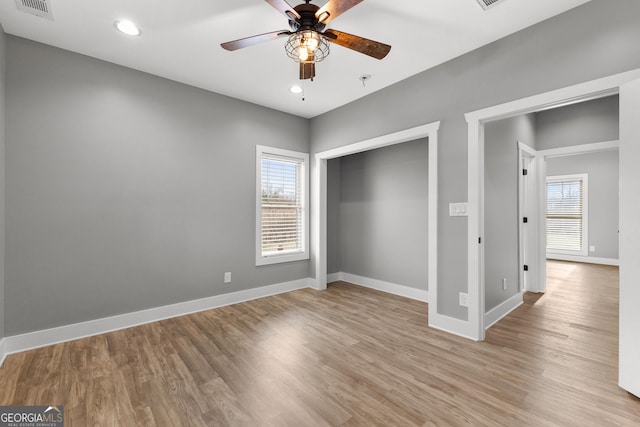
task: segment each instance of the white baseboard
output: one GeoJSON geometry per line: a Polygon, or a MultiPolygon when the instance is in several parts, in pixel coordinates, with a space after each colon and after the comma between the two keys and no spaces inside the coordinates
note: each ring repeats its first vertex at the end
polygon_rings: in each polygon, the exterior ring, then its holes
{"type": "Polygon", "coordinates": [[[319,286],[319,282],[314,279],[309,278],[309,285],[308,287],[318,291],[321,291],[326,289],[326,283],[324,288],[319,286]]]}
{"type": "Polygon", "coordinates": [[[0,339],[0,367],[2,366],[5,359],[7,355],[6,346],[6,338],[2,338],[4,339],[0,339]]]}
{"type": "Polygon", "coordinates": [[[484,320],[485,330],[489,329],[492,326],[507,315],[518,307],[523,303],[523,294],[524,293],[520,292],[505,301],[492,309],[484,315],[484,320]]]}
{"type": "Polygon", "coordinates": [[[619,260],[617,259],[604,258],[587,256],[582,256],[559,254],[548,254],[546,258],[550,260],[570,261],[575,262],[597,264],[604,265],[619,266],[619,260]]]}
{"type": "Polygon", "coordinates": [[[336,272],[338,273],[333,273],[327,274],[327,283],[330,283],[342,280],[341,277],[342,273],[340,272],[336,272]]]}
{"type": "Polygon", "coordinates": [[[345,281],[360,286],[369,288],[404,297],[425,302],[429,302],[428,291],[388,282],[347,273],[343,272],[338,272],[327,275],[327,282],[340,281],[345,281]]]}
{"type": "Polygon", "coordinates": [[[430,310],[429,315],[429,327],[436,329],[474,341],[478,341],[478,339],[475,335],[470,322],[437,313],[432,313],[430,310]]]}
{"type": "Polygon", "coordinates": [[[198,312],[301,289],[311,287],[313,279],[308,278],[276,284],[184,302],[139,311],[100,319],[7,337],[0,341],[0,366],[7,355],[50,345],[128,328],[148,323],[198,312]]]}
{"type": "MultiPolygon", "coordinates": [[[[361,286],[370,288],[397,295],[429,303],[429,291],[412,288],[405,286],[382,281],[342,272],[327,274],[327,282],[344,281],[361,286]]],[[[440,314],[429,312],[429,327],[459,336],[465,338],[477,341],[471,328],[471,324],[467,321],[440,314]]]]}

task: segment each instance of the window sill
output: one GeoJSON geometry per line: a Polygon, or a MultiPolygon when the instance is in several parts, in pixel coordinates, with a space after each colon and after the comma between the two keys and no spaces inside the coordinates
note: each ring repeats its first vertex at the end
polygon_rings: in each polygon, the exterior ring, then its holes
{"type": "Polygon", "coordinates": [[[268,265],[282,263],[291,262],[295,261],[308,260],[309,256],[308,252],[304,252],[300,253],[294,253],[278,255],[264,256],[256,256],[256,266],[268,265]]]}
{"type": "Polygon", "coordinates": [[[547,257],[555,255],[562,255],[583,256],[587,256],[589,255],[587,251],[581,251],[561,250],[555,250],[551,251],[547,250],[546,253],[547,257]]]}

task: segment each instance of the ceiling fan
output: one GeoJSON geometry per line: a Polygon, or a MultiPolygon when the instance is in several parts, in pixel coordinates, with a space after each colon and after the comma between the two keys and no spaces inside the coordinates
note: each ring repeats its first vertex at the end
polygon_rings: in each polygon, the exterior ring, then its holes
{"type": "Polygon", "coordinates": [[[293,7],[285,0],[264,0],[288,18],[290,30],[283,30],[262,34],[227,42],[220,44],[224,49],[232,51],[279,38],[287,38],[285,49],[289,57],[300,64],[300,80],[313,79],[315,75],[315,63],[323,60],[329,53],[329,42],[348,48],[380,60],[388,54],[391,48],[389,45],[332,29],[325,30],[326,24],[364,0],[330,0],[322,7],[310,4],[310,0],[305,0],[305,3],[293,7]]]}

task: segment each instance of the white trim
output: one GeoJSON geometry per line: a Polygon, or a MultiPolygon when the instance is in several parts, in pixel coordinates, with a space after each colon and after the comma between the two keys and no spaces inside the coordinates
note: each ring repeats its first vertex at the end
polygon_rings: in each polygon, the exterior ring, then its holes
{"type": "Polygon", "coordinates": [[[484,328],[480,320],[484,312],[484,272],[480,269],[484,268],[483,251],[484,232],[483,197],[484,177],[484,124],[475,119],[467,117],[468,125],[468,162],[467,185],[468,189],[467,206],[467,224],[468,234],[467,238],[468,282],[467,290],[468,298],[468,315],[466,326],[469,335],[476,340],[484,340],[484,328]]]}
{"type": "Polygon", "coordinates": [[[0,340],[0,366],[1,368],[3,364],[5,359],[8,354],[6,349],[7,345],[6,346],[7,338],[4,338],[0,340]]]}
{"type": "Polygon", "coordinates": [[[320,288],[317,287],[317,282],[315,279],[311,278],[307,278],[306,280],[308,281],[308,287],[315,290],[319,291],[326,290],[326,284],[324,287],[320,288]]]}
{"type": "Polygon", "coordinates": [[[518,243],[519,251],[519,291],[530,291],[537,292],[539,288],[540,265],[544,258],[539,258],[540,254],[538,247],[540,239],[539,216],[537,211],[539,204],[538,177],[540,165],[537,156],[537,151],[523,142],[519,142],[519,159],[524,169],[524,159],[528,160],[527,168],[528,172],[526,178],[519,170],[518,175],[519,195],[519,217],[528,217],[528,222],[519,221],[519,239],[518,243]],[[523,265],[529,265],[528,272],[524,271],[523,265]]]}
{"type": "Polygon", "coordinates": [[[437,296],[438,296],[438,225],[438,209],[439,205],[438,188],[438,133],[440,122],[436,122],[429,128],[428,157],[428,265],[429,313],[429,325],[437,321],[439,317],[437,296]]]}
{"type": "Polygon", "coordinates": [[[510,313],[521,305],[523,304],[523,292],[519,292],[505,301],[500,304],[492,309],[484,315],[485,331],[510,313]]]}
{"type": "Polygon", "coordinates": [[[548,149],[538,150],[537,154],[546,158],[582,154],[587,153],[611,151],[619,150],[620,144],[619,140],[614,140],[610,141],[600,142],[595,143],[575,145],[548,149]]]}
{"type": "Polygon", "coordinates": [[[337,272],[335,273],[327,274],[326,279],[327,283],[330,283],[343,280],[342,277],[343,272],[337,272]]]}
{"type": "Polygon", "coordinates": [[[640,78],[640,68],[610,76],[589,81],[547,92],[471,112],[464,114],[467,122],[476,121],[497,120],[558,107],[617,94],[621,85],[640,78]]]}
{"type": "Polygon", "coordinates": [[[339,272],[326,276],[335,280],[331,281],[344,281],[356,285],[408,298],[428,303],[429,301],[429,291],[406,286],[371,278],[361,276],[343,272],[339,272]]]}
{"type": "Polygon", "coordinates": [[[139,311],[100,319],[7,337],[0,341],[0,357],[10,354],[101,334],[180,316],[230,305],[310,287],[313,281],[309,278],[276,284],[194,300],[139,311]]]}
{"type": "Polygon", "coordinates": [[[518,148],[528,155],[529,158],[535,158],[537,154],[537,150],[536,150],[528,145],[524,142],[520,141],[518,141],[518,148]]]}
{"type": "Polygon", "coordinates": [[[535,259],[537,262],[537,281],[536,286],[528,290],[542,293],[546,292],[546,278],[547,274],[546,257],[546,181],[547,170],[546,158],[538,154],[535,159],[537,170],[536,176],[537,182],[536,186],[537,194],[536,206],[537,210],[536,214],[538,219],[537,223],[538,227],[537,255],[535,259]]]}
{"type": "MultiPolygon", "coordinates": [[[[459,336],[465,338],[478,341],[473,331],[469,328],[470,322],[444,315],[439,315],[432,320],[430,315],[429,327],[459,336]]],[[[428,311],[431,312],[431,306],[428,311]]]]}
{"type": "Polygon", "coordinates": [[[335,158],[427,137],[429,138],[428,147],[428,208],[429,212],[428,219],[429,240],[428,261],[428,280],[432,302],[429,308],[429,324],[436,322],[440,315],[437,311],[437,256],[438,248],[437,244],[438,188],[437,150],[438,144],[438,132],[440,125],[439,121],[392,133],[317,153],[315,155],[312,191],[312,198],[314,202],[311,213],[312,229],[312,234],[314,238],[313,255],[315,270],[315,289],[321,289],[326,288],[327,278],[326,270],[327,264],[326,246],[327,232],[326,212],[327,196],[327,160],[335,158]]]}
{"type": "Polygon", "coordinates": [[[582,256],[565,254],[549,253],[546,258],[550,260],[555,260],[576,262],[583,263],[598,264],[602,265],[619,266],[619,259],[604,258],[600,257],[582,256]]]}
{"type": "Polygon", "coordinates": [[[256,234],[255,247],[256,266],[260,266],[295,261],[305,260],[309,259],[309,160],[309,154],[278,148],[256,145],[256,192],[255,197],[256,219],[255,230],[256,234]],[[303,162],[302,170],[303,180],[302,186],[304,191],[303,204],[303,244],[302,251],[298,251],[280,254],[264,256],[262,254],[262,199],[261,195],[262,187],[262,159],[265,154],[281,157],[303,162]]]}
{"type": "Polygon", "coordinates": [[[640,264],[637,257],[640,252],[640,224],[637,217],[638,208],[640,204],[640,170],[637,165],[640,154],[640,123],[638,119],[640,111],[640,79],[621,86],[620,97],[620,179],[619,234],[620,283],[619,290],[619,366],[618,383],[622,388],[640,398],[640,340],[638,340],[638,326],[640,322],[640,287],[637,282],[640,275],[640,264]]]}
{"type": "Polygon", "coordinates": [[[380,136],[343,146],[317,153],[315,158],[327,159],[331,159],[345,156],[388,146],[395,145],[400,143],[413,141],[422,138],[429,137],[439,129],[440,122],[436,122],[407,129],[393,133],[380,136]]]}
{"type": "Polygon", "coordinates": [[[626,72],[590,81],[478,110],[464,114],[468,124],[468,236],[468,267],[469,329],[473,331],[473,338],[480,340],[484,339],[484,302],[482,298],[485,290],[481,280],[481,264],[483,249],[477,243],[482,219],[480,215],[481,199],[481,190],[478,184],[484,176],[484,163],[480,153],[484,134],[483,127],[485,122],[506,118],[541,110],[603,97],[619,93],[621,85],[640,78],[640,68],[626,72]]]}

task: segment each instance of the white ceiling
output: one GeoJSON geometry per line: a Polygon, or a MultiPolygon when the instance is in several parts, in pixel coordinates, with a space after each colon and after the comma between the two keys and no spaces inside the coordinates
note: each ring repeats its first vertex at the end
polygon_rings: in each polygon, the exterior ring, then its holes
{"type": "MultiPolygon", "coordinates": [[[[308,118],[321,114],[491,42],[589,1],[585,0],[503,0],[485,12],[475,0],[366,0],[332,21],[328,27],[393,45],[389,55],[380,61],[333,44],[329,57],[316,65],[317,77],[312,81],[298,81],[298,65],[285,55],[284,38],[233,52],[222,50],[220,43],[257,34],[288,28],[287,19],[263,0],[47,0],[55,19],[51,21],[18,11],[14,0],[1,0],[0,5],[0,20],[5,32],[97,58],[282,111],[308,118]],[[113,22],[124,17],[134,21],[143,29],[140,37],[125,36],[114,29],[113,22]],[[305,100],[289,92],[289,87],[302,82],[305,100]],[[364,88],[358,78],[363,74],[373,75],[364,88]]],[[[325,0],[315,0],[311,2],[321,7],[325,0]]],[[[292,0],[294,6],[300,2],[292,0]]]]}

